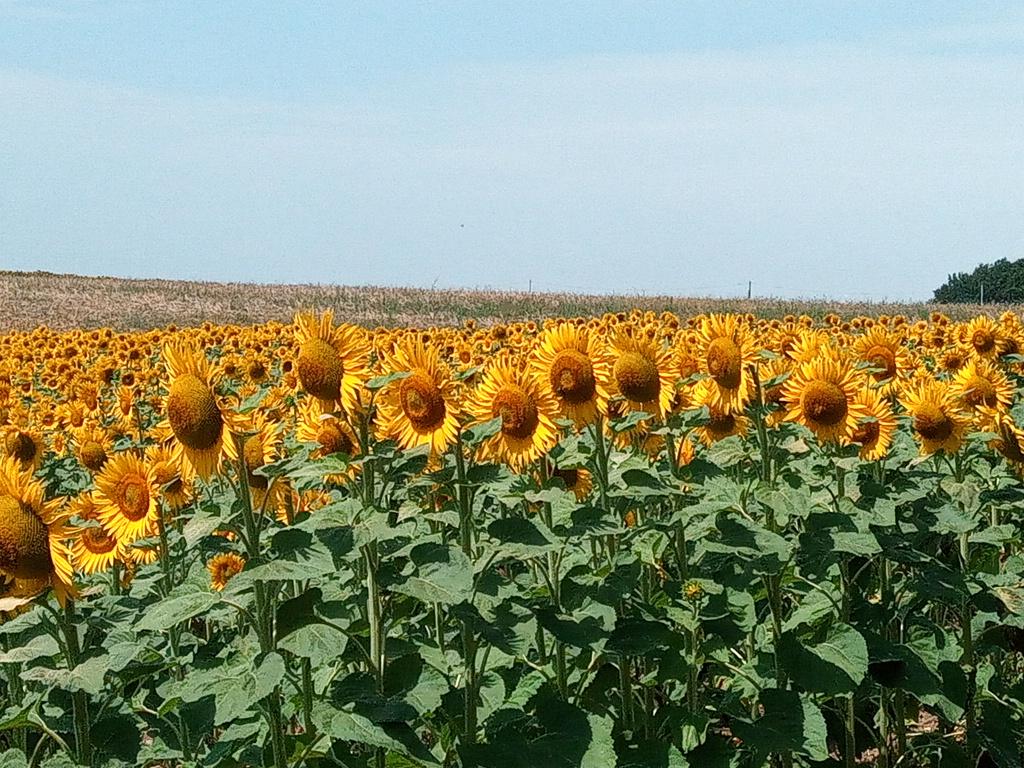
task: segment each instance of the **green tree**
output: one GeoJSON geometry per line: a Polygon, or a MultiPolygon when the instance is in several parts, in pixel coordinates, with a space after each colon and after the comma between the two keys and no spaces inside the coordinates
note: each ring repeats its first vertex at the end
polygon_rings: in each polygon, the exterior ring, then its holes
{"type": "Polygon", "coordinates": [[[984,299],[986,303],[1015,303],[1024,302],[1024,259],[1013,261],[1001,259],[993,263],[980,265],[972,273],[957,273],[949,275],[947,281],[934,292],[934,301],[942,303],[977,303],[982,295],[982,286],[984,290],[984,299]]]}

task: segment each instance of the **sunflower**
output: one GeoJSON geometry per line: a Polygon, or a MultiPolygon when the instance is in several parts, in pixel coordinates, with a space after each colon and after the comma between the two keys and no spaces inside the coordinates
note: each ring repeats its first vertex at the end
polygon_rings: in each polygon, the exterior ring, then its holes
{"type": "Polygon", "coordinates": [[[71,557],[76,569],[84,574],[90,574],[110,569],[120,556],[120,549],[117,539],[109,533],[98,520],[98,510],[91,493],[86,492],[72,503],[72,513],[92,523],[76,530],[78,534],[71,546],[71,557]]]}
{"type": "Polygon", "coordinates": [[[183,465],[172,450],[163,445],[153,445],[146,449],[145,458],[152,470],[153,482],[160,498],[168,509],[175,511],[182,509],[190,504],[194,498],[193,478],[187,465],[183,465]]]}
{"type": "Polygon", "coordinates": [[[694,440],[690,432],[680,437],[676,450],[676,465],[679,467],[684,467],[690,464],[696,456],[696,448],[694,440]]]}
{"type": "Polygon", "coordinates": [[[487,368],[468,405],[468,410],[476,422],[484,422],[501,417],[501,426],[499,432],[481,444],[481,452],[483,456],[507,463],[517,473],[552,448],[558,442],[559,436],[555,421],[559,409],[553,396],[542,388],[536,380],[523,371],[517,360],[507,351],[498,355],[487,368]]]}
{"type": "Polygon", "coordinates": [[[609,392],[612,397],[620,399],[626,406],[626,411],[643,411],[662,419],[671,409],[675,398],[676,375],[673,370],[672,352],[638,334],[631,335],[620,330],[615,335],[611,344],[613,363],[609,392]]]}
{"type": "Polygon", "coordinates": [[[750,335],[738,316],[731,314],[712,314],[702,319],[699,337],[701,371],[709,376],[711,384],[705,395],[718,413],[741,413],[751,395],[752,387],[750,367],[756,363],[756,353],[750,335]]]}
{"type": "Polygon", "coordinates": [[[824,331],[804,328],[796,332],[785,346],[784,356],[797,363],[804,363],[813,361],[823,349],[828,349],[830,345],[829,335],[824,331]]]}
{"type": "Polygon", "coordinates": [[[707,407],[709,415],[707,422],[694,429],[698,437],[704,444],[708,445],[734,435],[744,435],[749,431],[750,419],[742,413],[725,409],[715,383],[710,379],[704,379],[697,383],[693,391],[693,404],[695,408],[707,407]]]}
{"type": "Polygon", "coordinates": [[[819,441],[828,442],[848,443],[861,418],[867,415],[865,408],[855,397],[860,386],[860,378],[850,364],[829,347],[820,347],[818,356],[812,360],[796,365],[791,375],[783,385],[782,400],[787,409],[786,420],[799,422],[811,430],[819,441]]]}
{"type": "Polygon", "coordinates": [[[862,387],[856,392],[855,403],[866,411],[850,435],[850,442],[860,446],[859,457],[866,461],[877,461],[887,454],[897,427],[897,423],[889,400],[883,396],[879,389],[872,387],[862,387]]]}
{"type": "Polygon", "coordinates": [[[152,469],[133,453],[125,452],[112,457],[96,478],[96,501],[99,507],[99,521],[123,546],[154,534],[157,530],[158,517],[157,492],[153,480],[152,469]]]}
{"type": "Polygon", "coordinates": [[[71,551],[66,542],[73,534],[67,527],[67,514],[62,511],[60,500],[44,501],[44,485],[33,478],[30,470],[23,469],[18,458],[8,457],[0,460],[0,573],[16,581],[11,596],[29,598],[51,586],[62,607],[68,598],[77,596],[73,581],[71,551]]]}
{"type": "Polygon", "coordinates": [[[219,404],[215,393],[211,366],[202,354],[193,349],[167,344],[162,351],[169,377],[168,392],[164,407],[167,419],[160,425],[162,434],[167,434],[174,441],[175,451],[203,480],[218,472],[223,456],[234,457],[234,442],[229,438],[230,416],[219,404]]]}
{"type": "MultiPolygon", "coordinates": [[[[343,415],[337,413],[325,412],[324,407],[317,399],[309,397],[301,401],[298,407],[298,418],[295,435],[298,442],[316,445],[310,457],[317,459],[333,455],[339,455],[355,458],[361,454],[358,438],[350,425],[343,415]]],[[[348,479],[354,478],[359,473],[359,463],[351,463],[345,475],[328,475],[325,480],[331,483],[343,483],[348,479]]]]}
{"type": "Polygon", "coordinates": [[[922,379],[906,388],[898,399],[910,417],[913,434],[920,444],[921,455],[927,455],[942,450],[949,454],[958,450],[963,440],[969,418],[960,410],[960,406],[947,383],[931,379],[922,379]]]}
{"type": "Polygon", "coordinates": [[[999,436],[988,443],[989,447],[1001,454],[1018,474],[1024,474],[1024,430],[1018,427],[1010,415],[1004,411],[981,406],[979,421],[984,430],[994,433],[999,436]]]}
{"type": "Polygon", "coordinates": [[[22,469],[36,470],[41,466],[45,450],[43,439],[41,434],[35,430],[12,428],[7,431],[4,437],[4,452],[7,457],[17,460],[22,469]]]}
{"type": "Polygon", "coordinates": [[[960,326],[960,332],[961,338],[978,357],[995,358],[1005,351],[1007,340],[1005,330],[990,318],[983,316],[979,316],[970,321],[966,326],[960,326]]]}
{"type": "Polygon", "coordinates": [[[962,345],[953,345],[941,350],[938,354],[937,361],[940,370],[949,373],[955,373],[961,369],[966,363],[970,355],[968,348],[962,345]]]}
{"type": "Polygon", "coordinates": [[[353,325],[343,324],[335,327],[333,323],[333,311],[327,310],[318,318],[315,314],[300,313],[295,316],[295,338],[299,346],[296,368],[300,382],[306,392],[322,401],[326,408],[331,408],[338,401],[347,412],[355,412],[362,405],[361,386],[372,375],[368,365],[370,349],[363,330],[353,325]]]}
{"type": "Polygon", "coordinates": [[[235,553],[230,552],[214,555],[207,563],[207,567],[210,573],[212,588],[217,591],[222,591],[233,577],[242,571],[246,563],[245,558],[235,553]]]}
{"type": "Polygon", "coordinates": [[[100,471],[113,453],[114,447],[113,442],[107,433],[102,429],[96,426],[90,426],[74,432],[72,443],[74,453],[81,465],[93,473],[100,471]]]}
{"type": "Polygon", "coordinates": [[[786,409],[783,401],[784,387],[786,381],[791,373],[791,361],[782,356],[759,362],[758,367],[758,375],[762,390],[761,397],[768,412],[765,418],[766,423],[770,426],[775,426],[785,419],[786,409]]]}
{"type": "Polygon", "coordinates": [[[975,357],[969,360],[954,375],[950,383],[950,392],[959,402],[961,407],[967,411],[977,411],[982,405],[988,408],[1007,409],[1011,405],[1014,393],[1013,385],[1004,373],[994,364],[987,359],[975,357]]]}
{"type": "Polygon", "coordinates": [[[530,372],[557,404],[559,415],[574,422],[577,428],[595,421],[599,413],[606,412],[611,372],[610,360],[598,336],[587,329],[568,322],[562,322],[542,332],[538,338],[530,360],[530,372]]]}
{"type": "MultiPolygon", "coordinates": [[[[251,491],[253,503],[257,507],[263,507],[268,493],[272,491],[270,478],[256,473],[256,471],[280,458],[281,440],[279,425],[268,420],[257,410],[252,414],[250,423],[245,430],[249,433],[244,442],[242,450],[246,472],[246,481],[251,491]]],[[[274,487],[280,487],[279,483],[274,487]]]]}
{"type": "Polygon", "coordinates": [[[424,344],[420,339],[413,337],[401,342],[391,354],[385,355],[385,373],[406,372],[405,378],[394,381],[381,391],[377,399],[380,418],[379,432],[384,436],[393,439],[402,449],[410,449],[420,445],[428,445],[435,459],[456,441],[459,426],[460,406],[454,381],[447,365],[441,361],[438,349],[424,344]]]}
{"type": "Polygon", "coordinates": [[[853,353],[858,360],[869,368],[870,375],[877,384],[882,387],[885,394],[893,392],[904,373],[913,366],[910,357],[904,345],[904,340],[898,335],[889,331],[884,326],[875,326],[866,333],[856,338],[853,344],[853,353]]]}
{"type": "Polygon", "coordinates": [[[584,502],[590,495],[593,488],[593,481],[590,471],[582,467],[557,467],[552,470],[552,476],[561,480],[567,490],[573,492],[578,502],[584,502]]]}

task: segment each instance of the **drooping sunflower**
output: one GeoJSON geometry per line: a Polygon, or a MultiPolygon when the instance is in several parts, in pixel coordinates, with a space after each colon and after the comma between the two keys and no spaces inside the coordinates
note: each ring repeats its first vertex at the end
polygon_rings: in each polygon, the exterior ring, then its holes
{"type": "Polygon", "coordinates": [[[762,390],[763,403],[768,410],[765,422],[770,426],[775,426],[785,419],[786,409],[783,399],[785,382],[791,373],[791,362],[787,357],[781,356],[758,362],[758,374],[762,390]]]}
{"type": "Polygon", "coordinates": [[[87,521],[87,525],[79,528],[71,546],[72,561],[76,569],[84,574],[89,574],[109,570],[118,559],[120,554],[120,549],[116,538],[103,527],[99,519],[99,508],[92,492],[82,492],[69,506],[69,512],[74,516],[87,521]]]}
{"type": "Polygon", "coordinates": [[[699,336],[701,350],[700,359],[702,372],[708,375],[711,385],[704,394],[720,413],[741,413],[752,394],[750,367],[756,363],[756,351],[748,330],[736,314],[712,314],[702,319],[699,336]]]}
{"type": "Polygon", "coordinates": [[[950,383],[950,392],[957,399],[964,410],[976,412],[981,406],[997,409],[1008,409],[1013,400],[1014,387],[1006,375],[996,365],[985,358],[976,357],[969,360],[955,373],[950,383]]]}
{"type": "Polygon", "coordinates": [[[715,389],[716,385],[709,379],[704,379],[697,383],[693,391],[693,404],[694,408],[707,407],[709,414],[708,421],[694,429],[698,437],[706,446],[718,441],[734,435],[744,435],[749,431],[750,419],[740,411],[733,411],[724,409],[719,394],[715,389]]]}
{"type": "Polygon", "coordinates": [[[17,458],[7,457],[0,461],[0,573],[14,579],[15,583],[9,595],[20,598],[29,598],[51,587],[60,604],[64,605],[67,598],[76,596],[70,549],[66,542],[72,534],[67,525],[68,514],[61,509],[61,500],[46,501],[43,484],[33,478],[31,470],[24,470],[17,458]]]}
{"type": "Polygon", "coordinates": [[[223,457],[234,458],[234,442],[230,437],[231,417],[227,410],[221,407],[216,395],[211,367],[203,354],[195,349],[167,344],[162,351],[169,377],[168,390],[164,406],[166,417],[159,427],[159,433],[173,440],[174,452],[188,463],[199,477],[206,479],[218,472],[223,457]]]}
{"type": "Polygon", "coordinates": [[[146,449],[146,460],[152,470],[153,482],[158,494],[168,509],[177,511],[189,505],[194,497],[193,478],[188,466],[182,463],[172,450],[163,445],[154,445],[146,449]]]}
{"type": "Polygon", "coordinates": [[[855,403],[864,409],[865,415],[861,417],[850,436],[850,442],[860,446],[859,457],[866,461],[877,461],[887,454],[897,427],[897,423],[889,399],[885,398],[877,387],[860,387],[855,396],[855,403]]]}
{"type": "Polygon", "coordinates": [[[586,500],[591,494],[593,487],[593,482],[591,474],[588,470],[582,467],[557,467],[552,470],[552,476],[560,479],[568,491],[572,491],[579,502],[586,500]]]}
{"type": "Polygon", "coordinates": [[[920,444],[921,455],[928,455],[941,450],[947,453],[955,453],[961,445],[970,418],[962,411],[947,382],[930,379],[920,379],[906,387],[898,399],[909,415],[914,436],[920,444]]]}
{"type": "Polygon", "coordinates": [[[885,395],[895,391],[900,378],[912,367],[912,361],[901,336],[888,330],[883,326],[875,326],[866,333],[856,338],[853,343],[853,353],[859,361],[870,369],[869,374],[876,384],[882,388],[885,395]]]}
{"type": "Polygon", "coordinates": [[[123,547],[157,532],[159,509],[157,502],[157,490],[153,482],[152,469],[133,453],[123,452],[112,457],[95,479],[96,489],[96,501],[99,507],[99,519],[108,532],[112,534],[123,547]]]}
{"type": "Polygon", "coordinates": [[[72,446],[75,456],[82,465],[92,473],[99,472],[113,453],[114,443],[106,432],[98,426],[92,425],[83,428],[72,433],[72,446]]]}
{"type": "Polygon", "coordinates": [[[817,356],[810,361],[796,365],[783,386],[782,399],[787,409],[786,420],[798,422],[809,428],[820,442],[847,444],[859,422],[866,414],[865,407],[857,401],[856,395],[861,385],[861,378],[850,364],[830,347],[821,347],[817,356]]]}
{"type": "Polygon", "coordinates": [[[660,419],[670,412],[675,399],[675,385],[677,380],[670,350],[636,333],[631,334],[620,331],[616,332],[611,343],[611,351],[613,362],[609,391],[612,398],[618,398],[625,406],[625,411],[640,411],[649,413],[660,419]]]}
{"type": "Polygon", "coordinates": [[[4,447],[6,456],[17,460],[22,469],[37,470],[42,464],[45,448],[42,436],[38,431],[32,429],[13,427],[8,430],[4,437],[4,447]]]}
{"type": "Polygon", "coordinates": [[[574,422],[577,428],[595,421],[599,413],[606,413],[611,372],[611,363],[606,350],[599,337],[585,328],[572,323],[562,322],[543,331],[537,339],[530,361],[531,373],[556,402],[559,415],[574,422]]]}
{"type": "MultiPolygon", "coordinates": [[[[243,445],[243,453],[246,472],[246,481],[250,489],[254,504],[258,507],[262,507],[267,499],[267,494],[273,491],[269,478],[255,472],[280,458],[281,440],[279,425],[266,419],[260,411],[254,411],[245,429],[247,436],[243,445]]],[[[282,484],[278,483],[273,488],[280,488],[282,484]]]]}
{"type": "Polygon", "coordinates": [[[246,562],[244,558],[236,553],[229,552],[214,555],[207,563],[211,578],[211,587],[217,591],[222,591],[233,577],[243,570],[246,562]]]}
{"type": "Polygon", "coordinates": [[[1024,475],[1024,430],[1017,426],[1010,414],[1002,410],[980,406],[979,421],[982,429],[999,436],[988,443],[989,447],[1002,455],[1018,475],[1024,475]]]}
{"type": "Polygon", "coordinates": [[[306,392],[322,401],[327,409],[333,409],[336,402],[351,414],[362,408],[363,399],[361,391],[363,383],[370,378],[369,358],[371,349],[362,329],[349,324],[334,325],[332,311],[328,310],[318,317],[314,314],[300,313],[295,316],[295,338],[300,347],[296,363],[296,368],[301,385],[306,392]]]}
{"type": "Polygon", "coordinates": [[[555,422],[558,411],[557,404],[551,394],[543,389],[536,380],[525,372],[517,359],[506,351],[495,357],[485,372],[470,401],[467,409],[475,421],[479,423],[501,418],[501,429],[481,446],[482,456],[507,463],[514,471],[519,472],[548,451],[558,442],[559,435],[555,422]]]}
{"type": "Polygon", "coordinates": [[[380,418],[379,431],[383,436],[393,439],[402,449],[410,449],[420,445],[429,445],[432,456],[437,457],[456,441],[461,410],[455,382],[448,367],[441,359],[437,348],[423,343],[419,338],[411,337],[400,342],[393,352],[385,355],[384,373],[406,373],[405,378],[394,381],[380,392],[377,401],[380,418]]]}
{"type": "Polygon", "coordinates": [[[342,414],[325,409],[323,405],[314,398],[305,398],[299,403],[297,414],[296,438],[299,442],[317,444],[312,458],[321,458],[335,454],[342,454],[348,456],[358,456],[360,452],[359,440],[354,430],[342,414]]]}

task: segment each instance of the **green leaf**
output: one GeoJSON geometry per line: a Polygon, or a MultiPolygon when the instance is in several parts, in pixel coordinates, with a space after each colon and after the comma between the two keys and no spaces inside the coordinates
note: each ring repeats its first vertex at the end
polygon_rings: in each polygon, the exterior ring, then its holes
{"type": "Polygon", "coordinates": [[[413,548],[410,553],[410,558],[415,564],[415,571],[402,582],[392,585],[392,590],[418,599],[428,604],[438,603],[446,605],[455,605],[470,599],[473,587],[473,575],[471,563],[462,550],[456,547],[435,543],[424,543],[413,548]]]}
{"type": "Polygon", "coordinates": [[[103,691],[105,673],[108,669],[107,656],[92,657],[81,663],[72,670],[35,667],[24,671],[21,676],[25,680],[35,680],[60,689],[71,691],[83,691],[91,695],[99,694],[103,691]]]}
{"type": "Polygon", "coordinates": [[[469,446],[476,446],[500,432],[502,421],[499,416],[488,421],[477,424],[467,429],[462,432],[462,441],[469,446]]]}
{"type": "Polygon", "coordinates": [[[537,521],[518,516],[496,519],[488,527],[488,533],[501,544],[499,551],[504,558],[523,559],[537,556],[557,548],[559,544],[550,531],[537,521]]]}
{"type": "Polygon", "coordinates": [[[375,377],[368,380],[364,386],[371,391],[379,390],[394,382],[407,378],[411,373],[411,371],[398,371],[382,376],[375,377]]]}
{"type": "Polygon", "coordinates": [[[793,691],[776,689],[761,690],[759,699],[765,713],[755,721],[736,719],[732,724],[733,733],[747,745],[762,755],[774,752],[793,752],[803,754],[813,760],[826,760],[828,756],[826,723],[820,709],[808,698],[793,691]]]}
{"type": "Polygon", "coordinates": [[[13,748],[0,753],[0,766],[7,768],[28,768],[28,762],[25,755],[21,750],[13,748]]]}
{"type": "Polygon", "coordinates": [[[803,689],[810,692],[831,695],[854,693],[868,671],[868,652],[865,638],[850,625],[838,624],[832,627],[824,640],[815,644],[805,644],[792,632],[783,633],[779,643],[779,658],[792,679],[803,689]]]}
{"type": "Polygon", "coordinates": [[[310,623],[293,630],[289,634],[278,641],[278,647],[298,657],[310,659],[314,667],[323,667],[344,653],[347,643],[347,637],[336,629],[328,625],[320,623],[310,623]]]}
{"type": "Polygon", "coordinates": [[[680,646],[682,639],[680,634],[661,622],[646,620],[640,618],[626,616],[619,618],[605,646],[605,651],[622,656],[640,656],[647,655],[659,650],[680,646]]]}
{"type": "Polygon", "coordinates": [[[25,644],[0,654],[0,663],[22,663],[40,658],[47,658],[56,656],[61,653],[57,642],[48,634],[42,634],[34,637],[25,644]]]}
{"type": "Polygon", "coordinates": [[[214,592],[194,592],[164,599],[151,608],[135,625],[136,631],[163,631],[192,618],[207,611],[219,602],[219,594],[214,592]]]}

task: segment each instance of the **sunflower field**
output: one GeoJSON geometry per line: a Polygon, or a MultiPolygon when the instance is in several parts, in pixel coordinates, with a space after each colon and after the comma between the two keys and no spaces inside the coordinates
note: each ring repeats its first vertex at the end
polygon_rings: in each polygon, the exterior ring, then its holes
{"type": "Polygon", "coordinates": [[[1013,313],[955,323],[945,316],[763,319],[748,315],[634,313],[479,327],[371,330],[337,322],[331,313],[300,313],[292,324],[216,325],[126,333],[103,330],[11,332],[0,339],[0,765],[559,768],[633,768],[843,766],[1020,767],[1024,725],[1024,322],[1013,313]]]}

